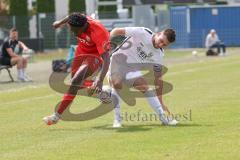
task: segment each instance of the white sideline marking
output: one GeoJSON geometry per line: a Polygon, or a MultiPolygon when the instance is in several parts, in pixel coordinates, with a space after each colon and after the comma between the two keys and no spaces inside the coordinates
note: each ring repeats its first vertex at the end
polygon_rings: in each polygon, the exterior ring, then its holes
{"type": "Polygon", "coordinates": [[[31,85],[25,86],[18,88],[12,89],[8,89],[1,91],[1,93],[6,92],[4,93],[13,92],[17,92],[27,89],[35,89],[43,87],[47,87],[47,85],[45,84],[42,84],[38,85],[31,85]]]}
{"type": "Polygon", "coordinates": [[[180,71],[167,73],[166,74],[165,76],[169,76],[176,75],[182,73],[191,73],[197,71],[205,70],[210,68],[211,69],[220,67],[234,64],[240,64],[240,62],[234,62],[236,63],[230,62],[231,63],[217,64],[219,65],[214,64],[216,65],[209,67],[210,66],[206,67],[202,66],[204,67],[196,67],[193,69],[191,69],[191,68],[180,71]]]}
{"type": "Polygon", "coordinates": [[[27,98],[19,100],[8,102],[4,103],[0,103],[0,107],[2,105],[7,105],[19,103],[33,101],[34,100],[38,100],[47,98],[55,96],[55,94],[49,94],[51,95],[43,96],[35,97],[31,98],[27,98]]]}

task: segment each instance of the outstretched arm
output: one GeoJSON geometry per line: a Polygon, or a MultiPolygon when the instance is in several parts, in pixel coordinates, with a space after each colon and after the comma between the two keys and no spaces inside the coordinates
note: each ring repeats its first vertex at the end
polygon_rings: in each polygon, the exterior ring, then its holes
{"type": "Polygon", "coordinates": [[[208,48],[210,47],[209,42],[209,36],[207,36],[205,40],[205,47],[208,48]]]}
{"type": "Polygon", "coordinates": [[[126,33],[125,28],[117,28],[113,29],[110,33],[110,39],[111,39],[118,36],[125,36],[126,33]]]}
{"type": "Polygon", "coordinates": [[[110,62],[110,56],[108,52],[104,52],[106,53],[102,54],[103,64],[100,72],[98,77],[95,81],[93,85],[89,91],[88,92],[90,93],[88,93],[90,97],[94,92],[98,93],[101,92],[103,84],[104,79],[108,71],[109,66],[110,62]]]}
{"type": "Polygon", "coordinates": [[[66,17],[60,20],[55,21],[52,25],[54,29],[56,29],[67,23],[69,19],[69,16],[66,16],[66,17]]]}
{"type": "Polygon", "coordinates": [[[109,67],[110,61],[110,57],[108,52],[107,52],[103,54],[102,57],[103,61],[103,65],[101,70],[99,74],[99,80],[102,81],[103,81],[105,77],[109,67]]]}
{"type": "Polygon", "coordinates": [[[156,93],[159,100],[162,106],[164,111],[166,111],[169,115],[170,113],[170,112],[166,105],[164,104],[162,96],[163,92],[163,84],[162,75],[162,71],[159,67],[159,69],[155,69],[154,73],[155,79],[154,81],[156,89],[156,93]]]}

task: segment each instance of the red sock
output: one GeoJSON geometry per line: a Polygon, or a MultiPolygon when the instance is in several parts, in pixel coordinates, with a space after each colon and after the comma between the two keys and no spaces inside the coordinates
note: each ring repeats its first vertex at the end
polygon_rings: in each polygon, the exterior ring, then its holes
{"type": "Polygon", "coordinates": [[[64,94],[63,98],[58,108],[57,113],[61,115],[64,111],[69,105],[73,100],[75,97],[75,95],[67,94],[68,93],[64,94]]]}
{"type": "MultiPolygon", "coordinates": [[[[68,107],[75,97],[76,96],[71,94],[65,93],[67,94],[64,94],[63,98],[58,108],[57,113],[61,115],[67,107],[68,107]]],[[[93,82],[92,80],[85,80],[83,84],[79,89],[87,88],[88,87],[92,86],[93,82]]]]}

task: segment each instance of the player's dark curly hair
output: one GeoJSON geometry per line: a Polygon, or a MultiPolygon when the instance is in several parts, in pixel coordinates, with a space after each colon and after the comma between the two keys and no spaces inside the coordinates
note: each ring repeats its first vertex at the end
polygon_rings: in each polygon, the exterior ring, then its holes
{"type": "Polygon", "coordinates": [[[165,34],[167,38],[170,43],[175,42],[176,38],[176,34],[175,30],[174,30],[170,28],[169,29],[165,29],[164,32],[164,36],[165,34]]]}
{"type": "Polygon", "coordinates": [[[68,19],[68,23],[70,26],[79,27],[83,27],[87,22],[87,17],[85,15],[78,12],[73,12],[75,13],[70,14],[68,18],[69,20],[68,19]]]}

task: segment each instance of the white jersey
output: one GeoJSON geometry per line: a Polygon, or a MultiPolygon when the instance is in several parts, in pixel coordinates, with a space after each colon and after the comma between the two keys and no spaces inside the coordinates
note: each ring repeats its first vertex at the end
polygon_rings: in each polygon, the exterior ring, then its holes
{"type": "Polygon", "coordinates": [[[206,48],[209,48],[216,43],[220,41],[217,34],[213,37],[210,33],[209,33],[206,38],[205,44],[206,48]]]}
{"type": "Polygon", "coordinates": [[[118,54],[124,54],[127,58],[127,64],[132,64],[130,63],[139,64],[139,66],[141,66],[140,64],[144,65],[145,64],[158,64],[162,65],[162,61],[164,54],[164,50],[162,49],[158,49],[154,48],[152,41],[153,36],[153,32],[150,30],[146,28],[142,27],[126,27],[125,30],[125,36],[128,37],[115,53],[113,53],[113,55],[118,54]]]}

